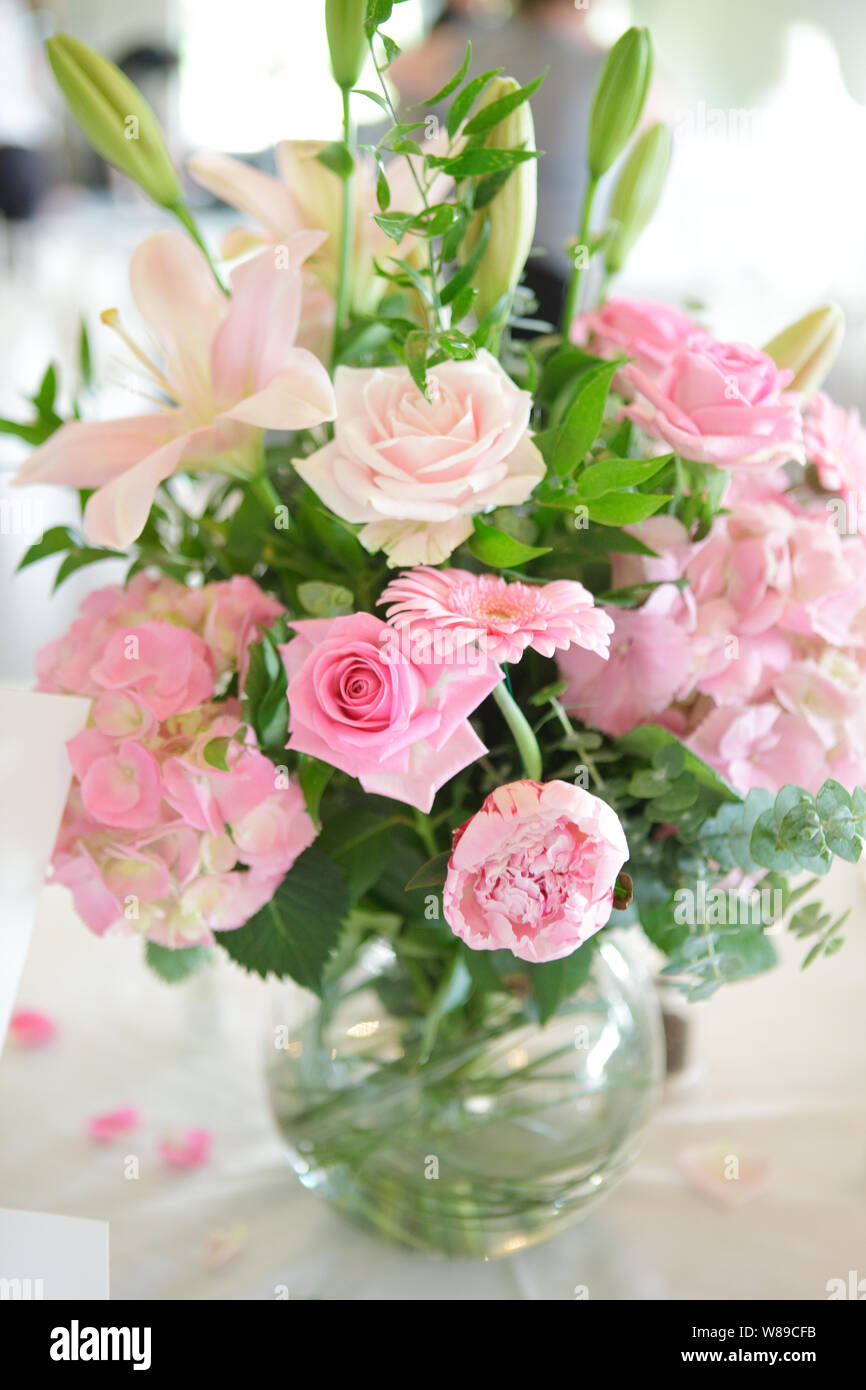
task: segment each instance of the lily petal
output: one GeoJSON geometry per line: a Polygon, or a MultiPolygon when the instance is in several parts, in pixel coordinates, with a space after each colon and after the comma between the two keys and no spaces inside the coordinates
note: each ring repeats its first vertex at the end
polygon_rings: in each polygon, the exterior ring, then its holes
{"type": "Polygon", "coordinates": [[[303,225],[297,206],[287,187],[281,180],[232,157],[215,153],[201,152],[188,160],[187,167],[193,179],[223,201],[245,213],[275,239],[281,239],[301,229],[303,225]]]}
{"type": "Polygon", "coordinates": [[[182,412],[173,410],[116,420],[91,422],[75,421],[65,424],[26,459],[12,481],[16,484],[56,484],[84,488],[100,488],[118,475],[134,466],[184,429],[185,417],[182,412]]]}
{"type": "Polygon", "coordinates": [[[187,433],[172,440],[115,477],[92,495],[85,508],[83,526],[86,537],[94,545],[123,550],[140,534],[146,522],[157,486],[175,471],[190,439],[187,433]]]}
{"type": "Polygon", "coordinates": [[[321,362],[308,349],[292,348],[286,355],[287,363],[285,369],[273,376],[264,388],[246,397],[223,415],[229,419],[268,429],[296,430],[310,428],[334,418],[336,413],[336,402],[330,377],[321,362]]]}

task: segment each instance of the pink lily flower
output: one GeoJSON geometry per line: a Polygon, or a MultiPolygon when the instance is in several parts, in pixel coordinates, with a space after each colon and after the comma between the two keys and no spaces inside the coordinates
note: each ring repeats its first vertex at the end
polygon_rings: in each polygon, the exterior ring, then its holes
{"type": "Polygon", "coordinates": [[[307,429],[335,417],[335,397],[327,371],[312,353],[295,345],[301,309],[303,261],[320,245],[325,233],[303,231],[269,253],[240,265],[232,272],[230,300],[218,290],[204,256],[180,231],[168,230],[149,237],[135,251],[130,262],[130,283],[135,304],[162,344],[166,364],[162,370],[124,333],[115,310],[106,311],[102,319],[120,333],[161,393],[157,412],[118,420],[67,423],[26,460],[14,481],[20,484],[62,484],[95,490],[84,511],[84,531],[91,544],[123,550],[142,533],[158,485],[179,470],[207,469],[240,477],[253,476],[258,462],[264,429],[307,429]]]}

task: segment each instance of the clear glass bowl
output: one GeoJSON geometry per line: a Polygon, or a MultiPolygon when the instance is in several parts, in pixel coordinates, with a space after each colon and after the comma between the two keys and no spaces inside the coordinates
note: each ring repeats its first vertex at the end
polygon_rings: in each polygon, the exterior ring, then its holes
{"type": "Polygon", "coordinates": [[[457,1021],[424,1057],[418,1019],[397,1017],[384,1003],[396,963],[390,947],[376,941],[368,948],[358,969],[338,982],[311,1017],[290,1032],[277,1026],[269,1079],[275,1113],[299,1181],[381,1236],[418,1249],[464,1257],[500,1257],[546,1238],[589,1211],[610,1189],[637,1156],[639,1135],[657,1097],[663,1075],[664,1049],[659,1007],[651,978],[626,949],[621,933],[603,934],[586,983],[544,1027],[527,1023],[516,1001],[506,1004],[484,1029],[462,1030],[457,1021]]]}

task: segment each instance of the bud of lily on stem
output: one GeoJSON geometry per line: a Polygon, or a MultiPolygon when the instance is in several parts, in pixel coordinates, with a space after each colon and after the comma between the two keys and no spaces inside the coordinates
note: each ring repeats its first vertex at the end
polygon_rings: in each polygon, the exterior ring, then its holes
{"type": "MultiPolygon", "coordinates": [[[[480,321],[503,295],[512,291],[517,284],[531,249],[535,230],[537,203],[537,160],[528,159],[514,167],[505,182],[487,206],[478,210],[469,223],[461,252],[463,259],[467,259],[482,232],[485,218],[490,219],[489,237],[471,283],[478,291],[474,309],[480,321]]],[[[490,129],[485,141],[485,148],[535,150],[535,132],[529,102],[525,101],[490,129]]],[[[520,86],[512,77],[494,79],[489,85],[480,110],[518,90],[520,86]]]]}
{"type": "Polygon", "coordinates": [[[646,99],[652,72],[652,47],[648,29],[633,27],[626,31],[609,52],[597,85],[590,117],[588,145],[588,163],[591,178],[596,181],[610,168],[622,151],[636,128],[646,99]]]}
{"type": "Polygon", "coordinates": [[[606,267],[609,273],[616,273],[621,269],[636,242],[655,212],[664,184],[671,158],[672,140],[670,128],[663,124],[656,124],[647,131],[634,146],[620,174],[611,203],[611,217],[617,224],[605,253],[606,267]]]}
{"type": "Polygon", "coordinates": [[[80,41],[66,34],[57,34],[46,41],[47,55],[55,77],[73,115],[90,143],[110,164],[133,180],[157,204],[167,208],[174,207],[181,199],[181,188],[154,112],[136,88],[115,65],[80,41]]]}
{"type": "Polygon", "coordinates": [[[806,399],[819,389],[826,378],[837,356],[844,335],[845,321],[843,312],[836,304],[830,303],[807,314],[773,338],[763,349],[779,367],[793,370],[794,378],[787,389],[801,392],[806,399]]]}
{"type": "Polygon", "coordinates": [[[332,72],[335,81],[344,91],[353,88],[358,81],[367,47],[364,25],[367,0],[326,0],[325,17],[332,72]]]}

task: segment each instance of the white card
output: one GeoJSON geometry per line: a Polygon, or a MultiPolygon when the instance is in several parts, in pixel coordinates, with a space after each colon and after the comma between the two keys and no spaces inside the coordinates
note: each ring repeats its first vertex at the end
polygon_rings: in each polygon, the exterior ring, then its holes
{"type": "Polygon", "coordinates": [[[107,1222],[0,1208],[0,1301],[61,1300],[107,1300],[109,1296],[109,1227],[107,1222]]]}
{"type": "Polygon", "coordinates": [[[36,912],[72,775],[64,744],[85,726],[90,706],[89,699],[4,688],[0,688],[0,915],[0,1050],[3,1044],[18,987],[36,912]]]}

